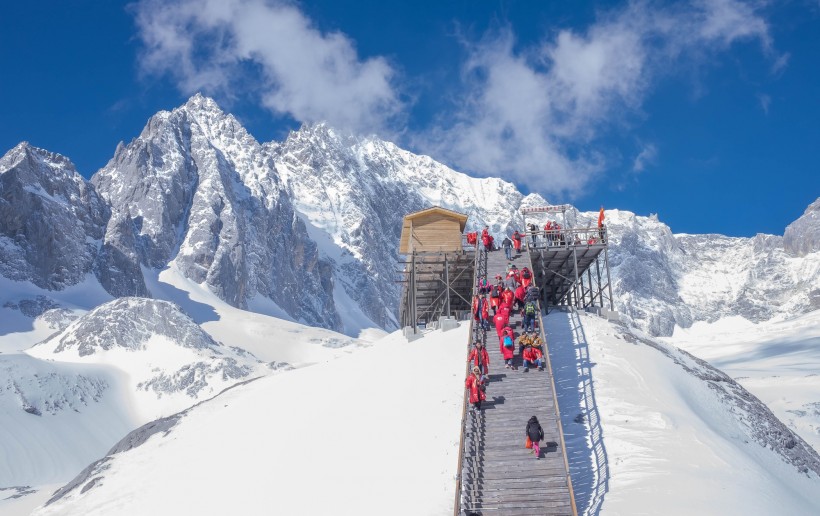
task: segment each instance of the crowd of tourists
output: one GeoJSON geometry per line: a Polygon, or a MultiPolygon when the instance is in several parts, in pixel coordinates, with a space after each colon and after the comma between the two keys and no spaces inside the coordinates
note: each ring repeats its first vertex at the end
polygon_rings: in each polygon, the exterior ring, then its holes
{"type": "MultiPolygon", "coordinates": [[[[533,367],[543,372],[545,365],[545,347],[539,329],[538,307],[539,289],[534,285],[532,272],[526,265],[520,269],[510,260],[504,273],[496,275],[491,282],[486,276],[478,279],[472,305],[472,314],[475,325],[483,330],[487,336],[494,328],[505,369],[512,371],[519,370],[518,362],[525,374],[533,367]],[[521,315],[520,329],[510,320],[512,315],[521,315]]],[[[471,366],[471,372],[464,383],[469,392],[469,401],[474,411],[480,411],[482,402],[486,400],[486,389],[489,382],[490,364],[489,354],[482,339],[476,339],[469,353],[468,362],[471,366]]],[[[534,416],[527,426],[527,448],[531,448],[540,459],[538,443],[544,434],[534,416]]],[[[516,232],[502,243],[503,247],[520,251],[521,241],[526,236],[516,232]]]]}

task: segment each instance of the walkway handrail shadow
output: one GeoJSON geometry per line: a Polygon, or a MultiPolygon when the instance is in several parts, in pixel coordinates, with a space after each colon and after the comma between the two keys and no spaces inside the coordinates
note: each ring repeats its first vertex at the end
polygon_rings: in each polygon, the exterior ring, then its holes
{"type": "Polygon", "coordinates": [[[557,310],[544,319],[550,340],[550,350],[553,357],[553,373],[565,437],[568,458],[576,501],[580,514],[595,516],[600,513],[605,495],[608,491],[610,477],[608,460],[592,378],[592,369],[595,365],[590,359],[589,348],[580,315],[575,310],[561,311],[557,310]]]}

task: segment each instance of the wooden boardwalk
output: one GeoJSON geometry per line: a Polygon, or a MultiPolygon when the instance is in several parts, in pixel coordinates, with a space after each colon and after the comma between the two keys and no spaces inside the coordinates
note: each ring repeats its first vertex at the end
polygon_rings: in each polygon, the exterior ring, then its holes
{"type": "MultiPolygon", "coordinates": [[[[487,399],[478,413],[468,410],[465,423],[461,469],[460,515],[576,515],[575,510],[554,394],[550,367],[541,372],[535,367],[524,373],[516,342],[515,370],[505,369],[495,329],[493,326],[486,334],[486,345],[490,358],[490,381],[487,387],[487,399]],[[537,417],[543,428],[545,436],[541,449],[541,459],[536,459],[532,452],[524,447],[526,423],[533,414],[537,417]]],[[[488,252],[487,267],[488,279],[492,282],[496,274],[504,275],[508,262],[503,251],[488,252]]],[[[523,252],[512,260],[520,270],[526,265],[532,270],[528,254],[523,252]]],[[[521,330],[521,316],[516,314],[510,321],[518,337],[521,330]]]]}

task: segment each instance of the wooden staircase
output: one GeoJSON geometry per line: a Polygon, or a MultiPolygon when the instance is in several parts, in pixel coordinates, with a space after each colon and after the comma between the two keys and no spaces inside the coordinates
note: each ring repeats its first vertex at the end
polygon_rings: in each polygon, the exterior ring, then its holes
{"type": "MultiPolygon", "coordinates": [[[[565,449],[548,356],[548,346],[545,345],[546,368],[543,372],[534,367],[524,373],[516,342],[515,370],[505,369],[495,328],[473,333],[484,339],[490,358],[490,379],[487,389],[487,400],[480,411],[467,410],[464,422],[460,471],[460,494],[456,513],[462,515],[577,515],[565,453],[565,449]],[[524,448],[526,423],[535,414],[543,428],[545,436],[541,449],[541,459],[536,459],[531,450],[524,448]]],[[[496,274],[505,275],[508,262],[502,250],[487,253],[487,277],[492,281],[496,274]]],[[[528,252],[514,256],[513,262],[520,269],[526,266],[532,269],[528,252]]],[[[511,318],[510,324],[519,337],[521,329],[521,315],[515,314],[511,318]]],[[[542,328],[539,316],[537,323],[542,328]]]]}

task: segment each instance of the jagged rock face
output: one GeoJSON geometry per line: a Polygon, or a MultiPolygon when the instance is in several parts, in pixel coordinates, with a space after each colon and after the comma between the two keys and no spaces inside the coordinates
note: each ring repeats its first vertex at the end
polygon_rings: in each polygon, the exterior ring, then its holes
{"type": "Polygon", "coordinates": [[[308,237],[303,223],[296,215],[278,180],[273,163],[260,146],[233,117],[222,112],[213,100],[197,95],[181,108],[154,116],[139,137],[126,146],[120,146],[112,160],[91,179],[99,192],[111,204],[114,217],[122,223],[110,226],[105,240],[126,256],[131,248],[145,266],[163,268],[173,261],[188,278],[208,284],[222,299],[235,306],[245,309],[249,300],[258,294],[270,298],[299,321],[340,330],[341,324],[333,299],[333,281],[328,268],[320,260],[316,244],[308,237]],[[133,227],[134,243],[132,248],[128,227],[133,227]]]}
{"type": "Polygon", "coordinates": [[[101,305],[71,324],[66,331],[47,340],[44,344],[55,343],[54,353],[60,353],[76,350],[78,356],[86,356],[117,347],[133,351],[140,350],[148,339],[156,335],[164,336],[183,347],[195,349],[215,348],[219,345],[175,305],[169,302],[142,298],[123,297],[101,305]]]}
{"type": "Polygon", "coordinates": [[[123,297],[101,305],[72,323],[63,331],[36,345],[28,353],[45,358],[74,360],[79,357],[107,356],[113,367],[135,368],[129,375],[138,390],[154,392],[158,397],[183,393],[190,398],[197,398],[202,391],[213,393],[219,385],[232,384],[268,367],[243,350],[227,347],[217,342],[174,304],[170,302],[136,297],[123,297]],[[124,350],[130,354],[125,360],[120,354],[104,355],[112,351],[124,350]],[[170,351],[172,347],[183,348],[170,351]]]}
{"type": "Polygon", "coordinates": [[[469,215],[468,228],[482,227],[487,223],[496,234],[509,231],[520,217],[518,211],[523,204],[542,205],[546,202],[538,195],[524,196],[510,183],[497,179],[476,179],[454,171],[426,156],[418,156],[376,138],[360,138],[339,132],[322,124],[303,126],[301,130],[293,133],[281,144],[270,144],[265,147],[274,157],[278,171],[297,210],[315,227],[329,234],[342,253],[334,259],[339,282],[348,294],[376,324],[388,329],[396,328],[400,287],[394,282],[399,265],[398,246],[404,215],[436,205],[469,215]]]}
{"type": "Polygon", "coordinates": [[[73,164],[65,157],[22,143],[0,158],[0,274],[16,281],[29,281],[43,289],[60,290],[79,282],[94,269],[98,248],[109,213],[107,207],[91,185],[78,174],[73,164]]]}
{"type": "MultiPolygon", "coordinates": [[[[609,210],[607,221],[610,232],[610,259],[616,308],[633,324],[653,335],[671,336],[675,326],[688,327],[695,321],[713,322],[725,316],[741,316],[754,322],[803,313],[820,308],[820,261],[808,257],[804,259],[790,257],[784,248],[782,237],[760,234],[753,238],[735,238],[718,235],[673,235],[669,228],[654,218],[639,217],[629,212],[609,210]]],[[[578,216],[583,225],[591,223],[591,213],[578,216]]]]}
{"type": "Polygon", "coordinates": [[[802,216],[786,228],[783,241],[786,251],[795,256],[801,257],[814,252],[820,251],[820,197],[807,208],[802,216]]]}

